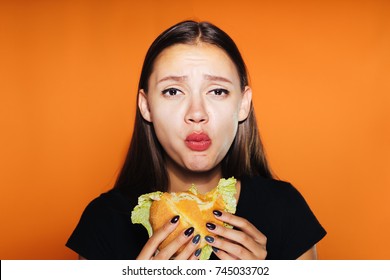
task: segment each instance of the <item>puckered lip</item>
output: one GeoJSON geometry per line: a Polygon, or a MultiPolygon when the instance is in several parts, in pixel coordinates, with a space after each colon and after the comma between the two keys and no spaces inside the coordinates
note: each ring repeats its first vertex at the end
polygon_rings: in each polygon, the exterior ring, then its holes
{"type": "Polygon", "coordinates": [[[193,132],[186,137],[185,142],[188,148],[194,151],[203,151],[207,150],[210,146],[212,141],[206,133],[202,132],[199,133],[193,132]]]}

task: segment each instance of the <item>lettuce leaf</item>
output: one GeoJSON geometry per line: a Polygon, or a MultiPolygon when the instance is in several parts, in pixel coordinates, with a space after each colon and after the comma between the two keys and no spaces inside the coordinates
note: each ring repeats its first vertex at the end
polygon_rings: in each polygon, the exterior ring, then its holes
{"type": "Polygon", "coordinates": [[[224,203],[225,201],[226,207],[225,211],[226,211],[233,214],[236,212],[236,207],[237,201],[235,197],[236,191],[237,193],[236,186],[236,178],[232,177],[228,179],[221,178],[217,187],[218,192],[222,195],[222,196],[224,203]]]}
{"type": "Polygon", "coordinates": [[[153,233],[153,230],[149,220],[150,216],[150,208],[154,200],[160,200],[160,198],[163,193],[159,191],[155,192],[142,195],[138,198],[138,204],[133,210],[131,214],[131,219],[133,224],[142,224],[147,230],[149,237],[151,237],[153,233]]]}
{"type": "Polygon", "coordinates": [[[205,245],[202,249],[201,254],[199,256],[199,260],[208,260],[210,257],[213,251],[211,246],[207,244],[208,245],[205,245]]]}

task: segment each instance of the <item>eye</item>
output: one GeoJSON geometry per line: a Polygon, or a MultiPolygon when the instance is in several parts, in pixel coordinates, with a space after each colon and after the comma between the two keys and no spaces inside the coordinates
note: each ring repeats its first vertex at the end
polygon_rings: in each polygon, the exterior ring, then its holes
{"type": "Polygon", "coordinates": [[[225,89],[219,88],[215,89],[212,90],[208,92],[211,93],[212,93],[217,96],[220,96],[229,94],[229,91],[225,89]]]}
{"type": "Polygon", "coordinates": [[[164,95],[175,96],[180,93],[182,93],[181,91],[175,88],[169,88],[162,91],[163,96],[164,95]]]}

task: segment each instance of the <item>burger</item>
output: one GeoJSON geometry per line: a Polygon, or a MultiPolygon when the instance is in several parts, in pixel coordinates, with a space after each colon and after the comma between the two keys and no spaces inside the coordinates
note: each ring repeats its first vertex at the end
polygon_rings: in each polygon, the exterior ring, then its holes
{"type": "MultiPolygon", "coordinates": [[[[175,230],[159,245],[159,251],[175,239],[186,229],[190,227],[194,227],[194,236],[199,234],[201,237],[198,247],[202,249],[199,259],[205,260],[209,258],[212,252],[212,247],[208,245],[204,238],[206,235],[213,236],[213,234],[207,230],[206,223],[212,223],[231,228],[233,226],[216,219],[213,214],[213,210],[220,210],[235,214],[237,201],[235,198],[236,190],[236,179],[232,178],[226,179],[221,178],[217,187],[204,194],[200,194],[195,185],[192,185],[188,191],[182,192],[173,192],[171,193],[159,191],[142,195],[138,199],[138,204],[131,213],[131,219],[133,224],[142,224],[147,230],[149,237],[156,231],[172,219],[176,214],[180,216],[179,224],[175,230]]],[[[184,248],[182,246],[177,253],[178,253],[184,248]]]]}

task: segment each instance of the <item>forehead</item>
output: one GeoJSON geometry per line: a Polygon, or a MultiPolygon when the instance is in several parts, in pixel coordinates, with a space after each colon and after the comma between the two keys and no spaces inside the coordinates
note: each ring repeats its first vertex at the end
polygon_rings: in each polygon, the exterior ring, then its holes
{"type": "Polygon", "coordinates": [[[226,76],[235,81],[239,81],[239,78],[236,66],[224,50],[211,44],[205,43],[199,43],[194,45],[178,44],[171,46],[162,51],[157,57],[154,63],[153,71],[152,75],[157,76],[156,79],[168,74],[173,75],[188,75],[194,72],[202,73],[205,75],[211,75],[226,76]]]}

